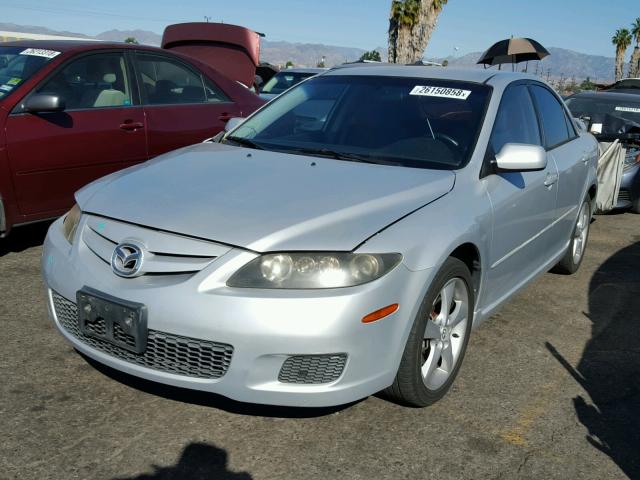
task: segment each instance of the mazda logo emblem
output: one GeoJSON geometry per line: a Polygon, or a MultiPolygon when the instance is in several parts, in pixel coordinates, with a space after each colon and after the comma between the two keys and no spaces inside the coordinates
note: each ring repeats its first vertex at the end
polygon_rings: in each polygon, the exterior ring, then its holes
{"type": "Polygon", "coordinates": [[[114,250],[111,260],[111,266],[114,273],[122,277],[131,278],[140,275],[144,257],[143,249],[138,245],[131,243],[120,243],[114,250]]]}

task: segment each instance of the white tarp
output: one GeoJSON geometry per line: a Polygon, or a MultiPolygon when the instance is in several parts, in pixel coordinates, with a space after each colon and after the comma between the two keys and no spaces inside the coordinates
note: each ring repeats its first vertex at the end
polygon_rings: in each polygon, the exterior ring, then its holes
{"type": "Polygon", "coordinates": [[[618,139],[613,142],[599,142],[600,154],[597,167],[598,189],[596,200],[596,213],[604,213],[613,209],[617,203],[619,189],[623,173],[625,151],[618,139]]]}

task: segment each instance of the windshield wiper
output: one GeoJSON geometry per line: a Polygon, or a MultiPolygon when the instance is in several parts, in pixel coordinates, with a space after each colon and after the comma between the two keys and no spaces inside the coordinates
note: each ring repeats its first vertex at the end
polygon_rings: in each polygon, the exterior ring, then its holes
{"type": "Polygon", "coordinates": [[[261,150],[264,150],[264,148],[253,141],[249,139],[241,137],[235,136],[230,136],[225,138],[225,144],[227,141],[231,141],[245,147],[261,150]]]}
{"type": "Polygon", "coordinates": [[[320,148],[316,149],[312,148],[305,148],[301,149],[295,149],[296,152],[308,155],[312,155],[323,156],[340,160],[345,160],[359,162],[376,164],[377,163],[382,163],[375,160],[368,155],[345,152],[340,152],[325,148],[320,148]]]}

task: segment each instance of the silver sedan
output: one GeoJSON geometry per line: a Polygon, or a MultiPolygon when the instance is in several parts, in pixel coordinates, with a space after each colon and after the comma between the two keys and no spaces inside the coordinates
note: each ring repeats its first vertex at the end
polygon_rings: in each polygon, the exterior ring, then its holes
{"type": "Polygon", "coordinates": [[[115,369],[153,381],[221,394],[241,401],[296,406],[326,406],[350,402],[383,390],[393,401],[423,407],[440,399],[449,389],[461,365],[471,332],[533,279],[551,269],[567,274],[577,271],[585,252],[596,189],[597,141],[576,126],[560,98],[538,78],[504,72],[427,67],[366,65],[331,70],[296,86],[230,130],[221,141],[184,148],[94,182],[76,193],[77,206],[51,226],[45,244],[42,264],[51,318],[62,335],[80,352],[115,369]]]}

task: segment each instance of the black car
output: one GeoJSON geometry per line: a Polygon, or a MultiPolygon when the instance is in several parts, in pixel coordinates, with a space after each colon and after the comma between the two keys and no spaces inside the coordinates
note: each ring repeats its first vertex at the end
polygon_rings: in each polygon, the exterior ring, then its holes
{"type": "Polygon", "coordinates": [[[616,208],[629,208],[635,213],[640,213],[640,94],[608,90],[603,92],[586,92],[575,94],[567,99],[566,103],[574,117],[581,119],[587,126],[589,131],[601,142],[610,142],[619,139],[626,151],[624,165],[623,176],[620,187],[616,208]]]}

